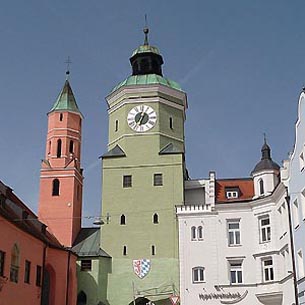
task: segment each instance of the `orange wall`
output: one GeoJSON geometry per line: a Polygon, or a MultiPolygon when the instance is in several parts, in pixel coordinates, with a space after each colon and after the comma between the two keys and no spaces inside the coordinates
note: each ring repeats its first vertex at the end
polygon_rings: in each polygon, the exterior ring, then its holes
{"type": "MultiPolygon", "coordinates": [[[[0,243],[0,250],[5,252],[5,257],[4,276],[8,278],[6,282],[3,286],[0,292],[0,305],[16,305],[23,304],[40,305],[41,299],[41,287],[36,287],[36,265],[43,266],[43,259],[44,243],[38,239],[23,231],[0,216],[0,230],[1,234],[0,243]],[[19,272],[18,283],[10,282],[9,278],[10,274],[11,251],[15,243],[18,245],[20,251],[19,272]],[[30,283],[24,283],[24,272],[25,260],[31,261],[30,283]]],[[[69,252],[61,249],[46,247],[46,258],[45,265],[48,270],[51,270],[51,293],[51,301],[49,305],[66,304],[67,273],[69,252]]],[[[69,280],[70,284],[68,288],[69,294],[69,301],[67,305],[76,305],[77,286],[76,275],[76,256],[70,254],[69,280]]]]}
{"type": "Polygon", "coordinates": [[[40,298],[41,288],[36,286],[36,265],[43,266],[43,251],[44,245],[41,241],[24,232],[0,216],[0,230],[1,234],[0,245],[0,250],[5,252],[5,257],[4,276],[8,278],[0,293],[0,305],[10,305],[25,304],[25,299],[27,304],[36,305],[40,304],[40,298]],[[15,243],[18,245],[20,252],[18,284],[10,281],[10,273],[11,251],[15,243]],[[24,272],[25,260],[31,261],[30,284],[24,283],[24,272]]]}

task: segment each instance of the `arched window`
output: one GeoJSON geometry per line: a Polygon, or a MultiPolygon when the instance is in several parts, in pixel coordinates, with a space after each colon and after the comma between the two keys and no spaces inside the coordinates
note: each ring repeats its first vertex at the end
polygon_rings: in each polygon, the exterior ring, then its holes
{"type": "Polygon", "coordinates": [[[156,212],[153,216],[153,222],[154,224],[158,224],[159,222],[159,218],[157,213],[156,212]]]}
{"type": "Polygon", "coordinates": [[[60,113],[60,121],[63,121],[63,115],[64,114],[60,113]]]}
{"type": "Polygon", "coordinates": [[[126,218],[124,214],[122,214],[120,218],[120,224],[122,225],[126,225],[126,218]]]}
{"type": "Polygon", "coordinates": [[[262,195],[264,194],[264,184],[263,179],[260,179],[259,182],[259,194],[262,195]]]}
{"type": "Polygon", "coordinates": [[[10,277],[10,281],[13,282],[17,283],[18,282],[19,264],[19,260],[20,252],[18,247],[15,243],[12,249],[11,256],[10,277]]]}
{"type": "Polygon", "coordinates": [[[57,142],[57,158],[60,158],[61,157],[62,143],[61,139],[58,139],[57,142]]]}
{"type": "Polygon", "coordinates": [[[200,226],[197,228],[198,240],[202,240],[203,238],[203,228],[204,227],[200,226]]]}
{"type": "Polygon", "coordinates": [[[77,297],[77,305],[86,305],[87,303],[87,298],[86,294],[82,291],[80,291],[77,297]]]}
{"type": "Polygon", "coordinates": [[[73,153],[74,151],[74,143],[71,139],[69,145],[69,153],[73,153]]]}
{"type": "Polygon", "coordinates": [[[196,240],[196,227],[194,226],[192,227],[191,228],[191,240],[196,240]]]}
{"type": "Polygon", "coordinates": [[[123,255],[126,256],[127,254],[127,246],[123,246],[123,255]]]}
{"type": "Polygon", "coordinates": [[[204,274],[205,268],[203,267],[194,267],[192,270],[193,283],[197,283],[204,282],[205,278],[204,280],[204,274]]]}
{"type": "Polygon", "coordinates": [[[52,196],[59,196],[60,188],[60,181],[58,179],[54,179],[52,183],[52,196]]]}

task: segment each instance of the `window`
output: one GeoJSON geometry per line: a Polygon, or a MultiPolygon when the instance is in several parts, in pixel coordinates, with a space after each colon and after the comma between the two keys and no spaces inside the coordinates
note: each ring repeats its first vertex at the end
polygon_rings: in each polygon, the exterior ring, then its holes
{"type": "Polygon", "coordinates": [[[228,199],[234,199],[239,198],[240,192],[240,190],[238,186],[232,187],[232,186],[230,187],[225,187],[225,192],[227,200],[228,199]]]}
{"type": "Polygon", "coordinates": [[[196,240],[196,227],[194,226],[192,227],[191,228],[191,240],[196,240]]]}
{"type": "Polygon", "coordinates": [[[302,210],[302,220],[305,220],[305,189],[301,192],[300,197],[301,204],[302,210]]]}
{"type": "Polygon", "coordinates": [[[158,224],[159,222],[159,218],[157,213],[156,212],[153,216],[153,222],[154,224],[158,224]]]}
{"type": "Polygon", "coordinates": [[[194,267],[192,270],[193,283],[200,283],[204,282],[204,272],[205,268],[203,267],[194,267]]]}
{"type": "Polygon", "coordinates": [[[73,140],[70,140],[69,145],[69,153],[73,154],[74,150],[74,144],[73,140]]]}
{"type": "Polygon", "coordinates": [[[157,253],[156,252],[155,250],[156,250],[154,245],[152,245],[151,252],[153,256],[157,253]]]}
{"type": "Polygon", "coordinates": [[[297,253],[297,257],[298,273],[298,279],[300,279],[304,277],[304,264],[302,250],[299,250],[297,253]]]}
{"type": "Polygon", "coordinates": [[[197,228],[197,232],[198,240],[203,240],[203,228],[204,227],[200,226],[197,228]]]}
{"type": "Polygon", "coordinates": [[[264,216],[259,219],[260,233],[260,242],[267,242],[271,240],[271,228],[269,215],[265,215],[267,216],[264,216]]]}
{"type": "Polygon", "coordinates": [[[60,121],[63,121],[63,115],[64,114],[60,113],[60,118],[59,116],[60,121]]]}
{"type": "Polygon", "coordinates": [[[292,210],[293,208],[293,218],[294,226],[295,228],[299,226],[299,207],[297,199],[293,202],[292,210]]]}
{"type": "Polygon", "coordinates": [[[173,129],[173,119],[171,116],[169,119],[169,123],[170,129],[173,129]]]}
{"type": "Polygon", "coordinates": [[[259,183],[259,194],[262,195],[264,194],[264,183],[262,179],[260,179],[258,183],[259,183]]]}
{"type": "Polygon", "coordinates": [[[126,218],[124,214],[122,214],[120,218],[120,225],[126,225],[126,218]]]}
{"type": "Polygon", "coordinates": [[[117,132],[119,127],[119,122],[117,119],[115,122],[115,132],[117,132]]]}
{"type": "Polygon", "coordinates": [[[228,221],[228,240],[229,246],[240,245],[240,220],[232,220],[228,221]]]}
{"type": "Polygon", "coordinates": [[[49,141],[48,150],[48,154],[51,154],[51,141],[49,141]]]}
{"type": "Polygon", "coordinates": [[[90,260],[81,260],[81,271],[91,271],[92,269],[92,261],[90,260]]]}
{"type": "Polygon", "coordinates": [[[30,283],[30,274],[31,266],[31,262],[27,260],[25,260],[25,265],[24,278],[24,282],[26,283],[30,283]]]}
{"type": "Polygon", "coordinates": [[[42,267],[38,265],[36,267],[36,286],[39,286],[40,288],[41,284],[42,268],[42,267]]]}
{"type": "Polygon", "coordinates": [[[4,272],[5,258],[5,252],[0,250],[0,276],[4,276],[4,272]]]}
{"type": "Polygon", "coordinates": [[[154,186],[162,186],[163,184],[163,178],[162,174],[154,174],[154,186]]]}
{"type": "Polygon", "coordinates": [[[52,183],[52,196],[59,196],[60,185],[60,181],[58,179],[54,179],[52,183]]]}
{"type": "Polygon", "coordinates": [[[127,246],[123,246],[123,255],[126,256],[127,254],[127,246]]]}
{"type": "Polygon", "coordinates": [[[123,178],[123,186],[124,188],[131,187],[132,187],[132,176],[130,175],[124,175],[123,178]]]}
{"type": "Polygon", "coordinates": [[[61,139],[58,139],[57,142],[57,158],[60,158],[61,157],[62,143],[61,139]]]}
{"type": "Polygon", "coordinates": [[[238,195],[238,191],[230,190],[232,191],[226,191],[226,198],[228,199],[232,199],[240,197],[238,195]]]}
{"type": "Polygon", "coordinates": [[[305,163],[304,158],[304,153],[302,152],[299,157],[299,163],[301,172],[304,168],[305,163]]]}
{"type": "Polygon", "coordinates": [[[233,284],[238,284],[242,283],[242,262],[240,261],[231,261],[229,262],[230,270],[230,283],[233,284]]]}
{"type": "Polygon", "coordinates": [[[19,266],[19,249],[17,245],[15,244],[12,249],[11,258],[10,275],[10,281],[13,282],[17,283],[18,282],[19,266]]]}
{"type": "Polygon", "coordinates": [[[273,263],[272,258],[270,258],[262,261],[263,267],[263,279],[265,282],[272,281],[274,280],[274,276],[273,263]]]}

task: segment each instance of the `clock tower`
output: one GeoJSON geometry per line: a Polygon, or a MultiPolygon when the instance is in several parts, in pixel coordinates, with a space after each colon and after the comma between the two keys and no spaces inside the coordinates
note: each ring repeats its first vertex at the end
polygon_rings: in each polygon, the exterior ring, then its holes
{"type": "Polygon", "coordinates": [[[184,159],[184,130],[185,112],[187,105],[186,96],[177,83],[163,77],[162,70],[163,59],[158,49],[148,43],[148,29],[144,28],[145,37],[144,44],[138,47],[131,56],[132,75],[117,85],[107,97],[109,120],[109,134],[108,151],[102,157],[102,175],[103,179],[102,196],[102,218],[105,223],[102,227],[101,236],[101,246],[112,258],[108,276],[106,301],[111,305],[145,304],[151,300],[156,304],[171,304],[169,299],[170,295],[179,293],[178,230],[175,212],[175,205],[183,204],[184,190],[184,181],[186,174],[184,159]]]}

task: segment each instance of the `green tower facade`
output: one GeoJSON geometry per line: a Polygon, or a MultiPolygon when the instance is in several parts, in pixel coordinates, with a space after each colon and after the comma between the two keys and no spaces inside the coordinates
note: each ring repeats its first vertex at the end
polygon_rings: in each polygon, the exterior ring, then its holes
{"type": "Polygon", "coordinates": [[[112,305],[145,304],[150,301],[156,304],[170,304],[169,297],[173,294],[179,294],[178,227],[175,212],[175,205],[183,204],[185,171],[184,162],[184,130],[185,112],[187,105],[186,96],[178,84],[163,77],[161,67],[163,60],[157,48],[149,45],[147,38],[148,29],[145,29],[145,43],[134,51],[130,60],[132,67],[132,75],[115,87],[107,98],[109,119],[109,132],[108,151],[102,157],[102,218],[105,223],[101,229],[101,247],[110,257],[106,284],[105,274],[101,274],[107,287],[107,295],[101,296],[104,303],[112,305]]]}

